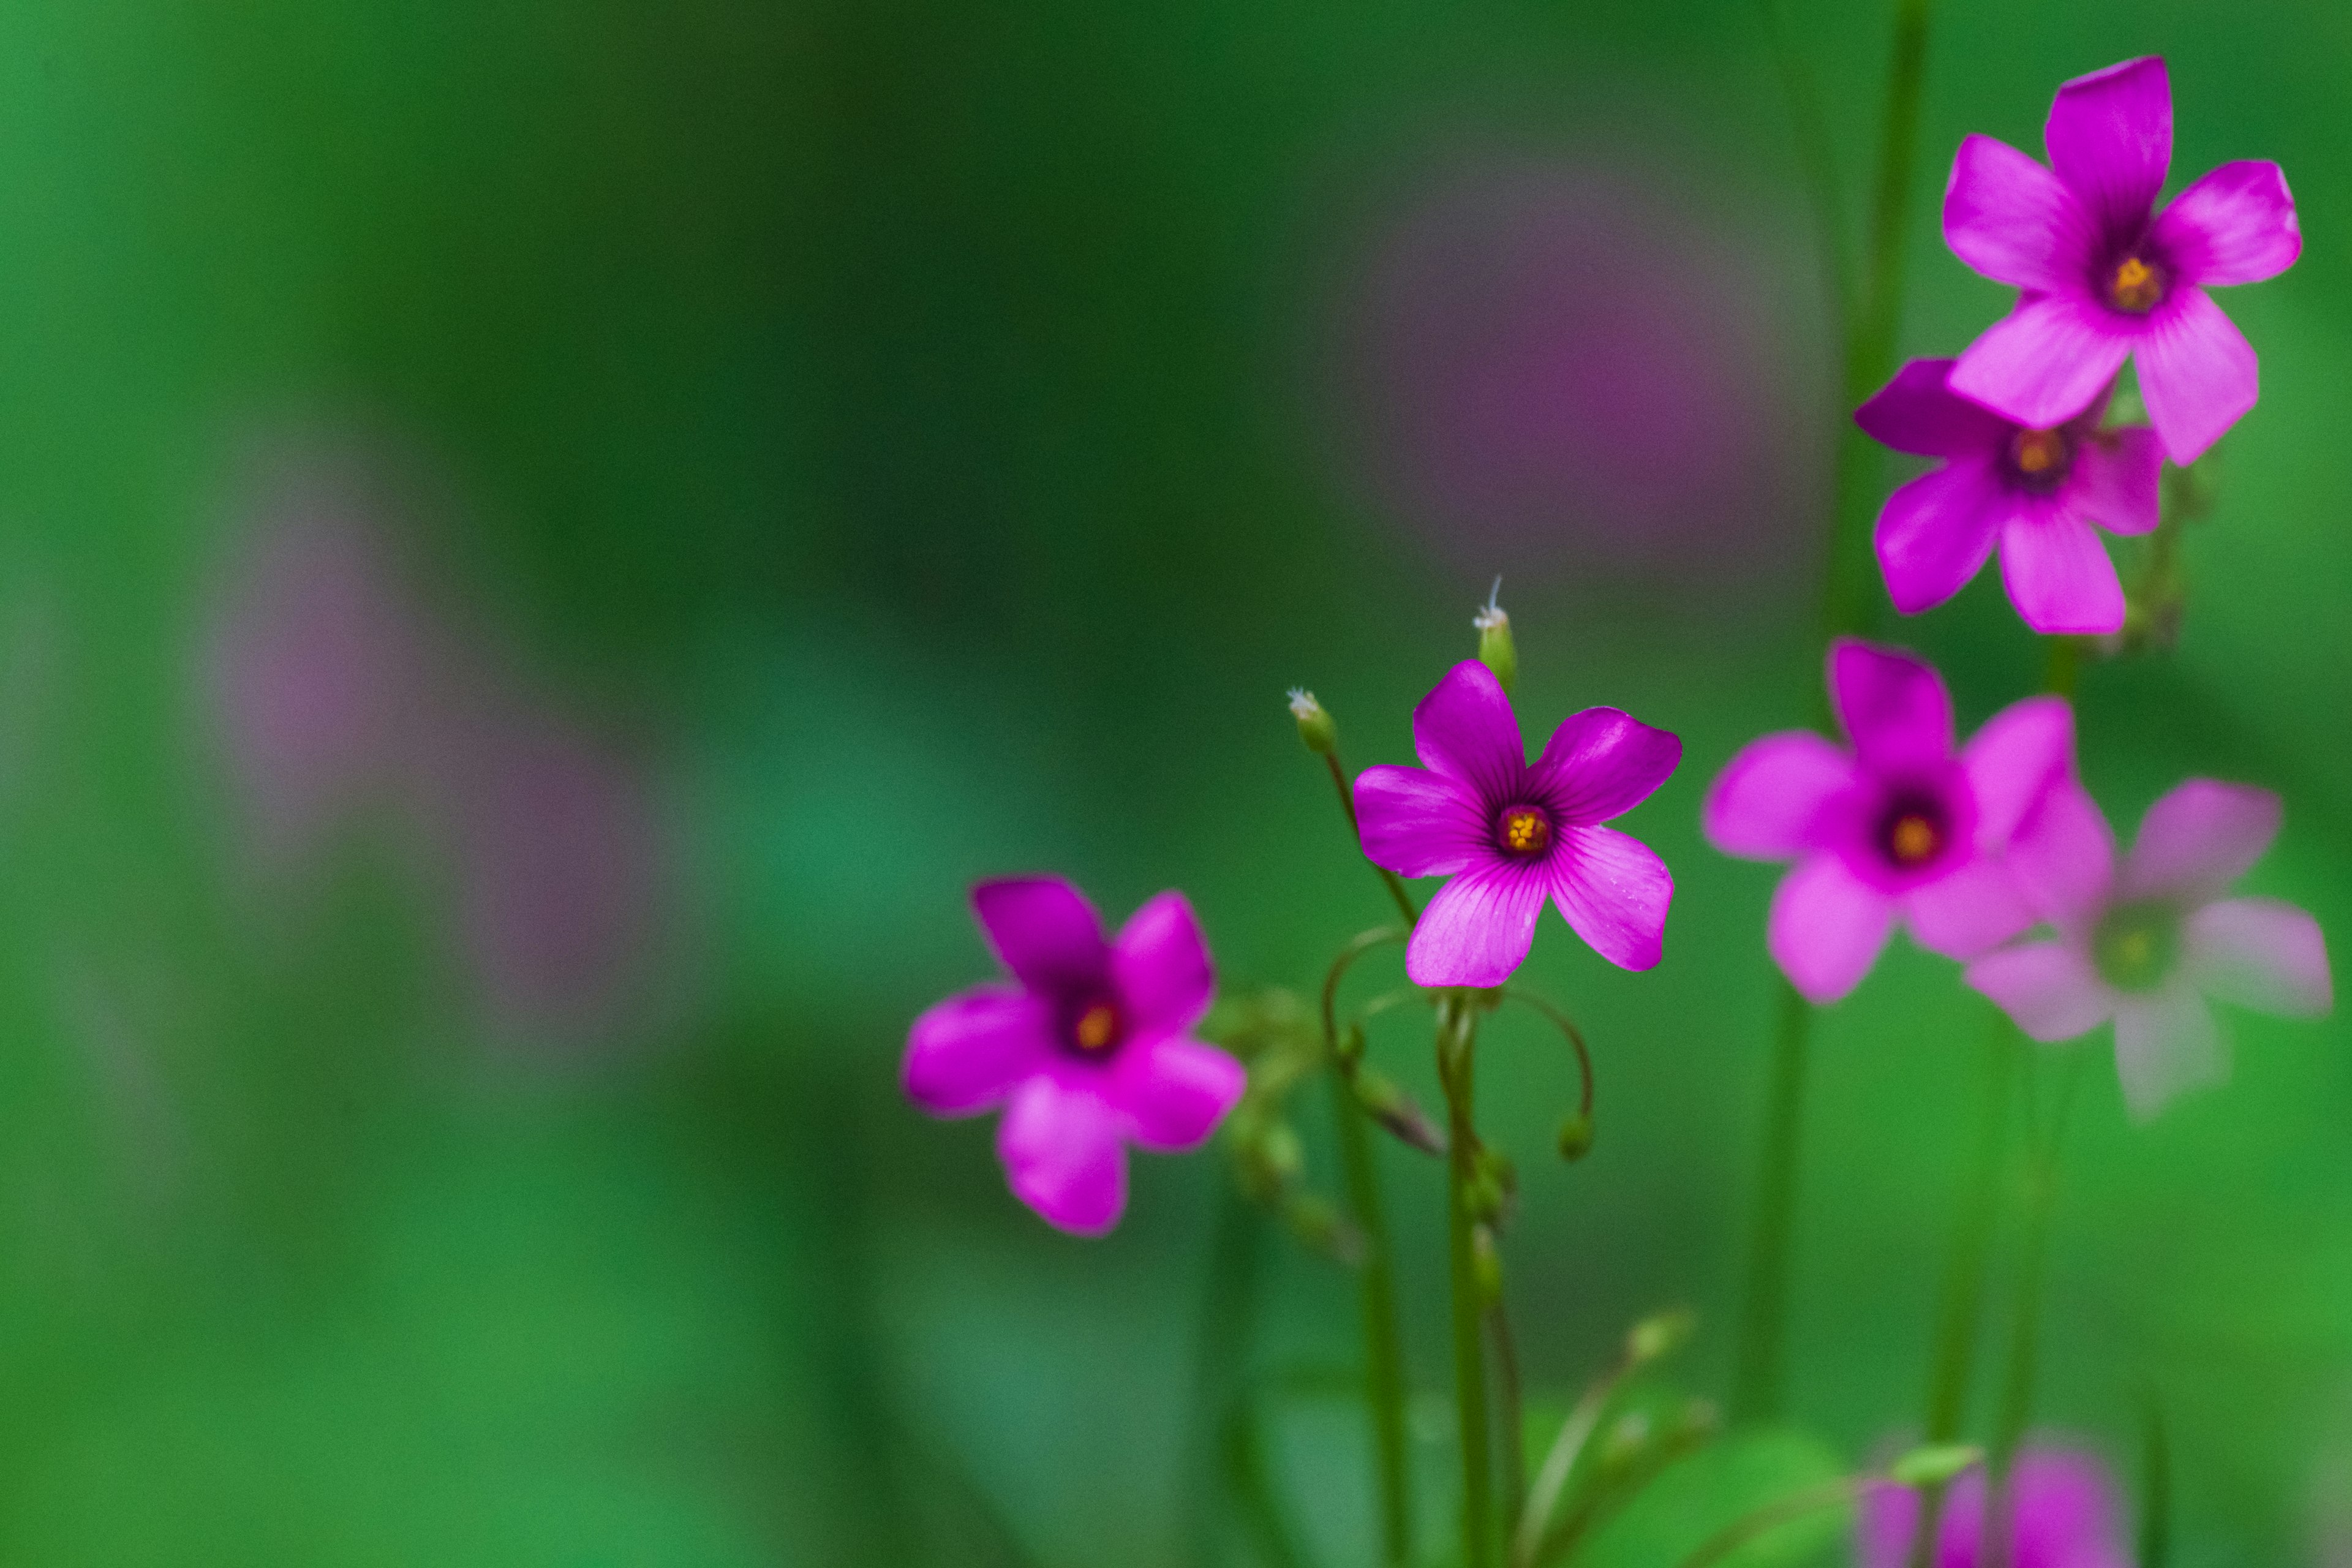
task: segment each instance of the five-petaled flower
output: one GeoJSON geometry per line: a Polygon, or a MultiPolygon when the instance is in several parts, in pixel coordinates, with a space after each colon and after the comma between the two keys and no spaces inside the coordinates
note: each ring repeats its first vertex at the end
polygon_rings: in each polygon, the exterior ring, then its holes
{"type": "MultiPolygon", "coordinates": [[[[2013,1568],[2129,1568],[2132,1558],[2122,1542],[2116,1492],[2103,1465],[2087,1452],[2055,1447],[2029,1447],[2020,1454],[2010,1474],[2011,1533],[2005,1552],[1987,1550],[1988,1494],[1981,1467],[1966,1472],[1948,1490],[1938,1524],[1932,1562],[1939,1568],[1989,1568],[1996,1560],[2013,1568]]],[[[1857,1521],[1857,1558],[1863,1568],[1904,1568],[1917,1524],[1920,1496],[1911,1489],[1885,1482],[1866,1492],[1857,1521]]]]}
{"type": "Polygon", "coordinates": [[[2159,215],[2153,211],[2172,156],[2172,104],[2164,61],[2146,57],[2063,84],[2045,124],[2048,167],[1999,141],[1972,134],[1958,148],[1944,205],[1945,236],[1955,253],[1974,270],[2023,290],[2015,310],[1962,353],[1951,376],[1952,389],[2030,428],[2053,429],[2082,414],[2135,353],[2141,392],[2167,453],[2177,464],[2191,463],[2257,401],[2259,371],[2253,349],[2206,291],[2210,286],[2251,283],[2279,274],[2296,259],[2302,245],[2293,201],[2279,166],[2264,160],[2227,163],[2189,185],[2159,215]]]}
{"type": "Polygon", "coordinates": [[[1897,450],[1948,459],[1942,466],[1895,489],[1880,514],[1874,543],[1895,608],[1912,615],[1941,604],[1972,579],[1999,543],[2003,580],[2011,601],[2028,625],[2043,634],[2105,634],[2122,628],[2126,606],[2116,572],[2092,523],[2126,534],[2149,533],[2159,523],[2161,453],[2155,432],[2141,425],[2100,431],[2105,399],[2051,429],[2021,426],[1952,392],[1947,383],[1953,361],[1912,360],[1854,415],[1864,431],[1897,450]]]}
{"type": "Polygon", "coordinates": [[[1212,963],[1190,905],[1180,892],[1163,892],[1141,906],[1114,940],[1106,940],[1097,911],[1073,886],[1058,878],[983,881],[971,893],[977,919],[1017,984],[983,985],[951,997],[925,1012],[912,1026],[902,1073],[908,1095],[934,1114],[962,1117],[1003,1106],[997,1145],[1014,1193],[1051,1224],[1076,1234],[1100,1235],[1116,1225],[1127,1199],[1126,1141],[1164,1152],[1190,1150],[1204,1141],[1244,1092],[1246,1072],[1234,1057],[1188,1036],[1214,998],[1212,963]]]}
{"type": "Polygon", "coordinates": [[[2077,784],[2054,792],[2020,837],[2014,859],[2020,881],[2055,930],[2055,940],[2025,942],[1979,958],[1967,971],[1967,982],[1999,1004],[2027,1034],[2042,1042],[2069,1039],[2113,1020],[2119,1073],[2129,1109],[2141,1119],[2153,1115],[2173,1095],[2226,1073],[2225,1046],[2207,1001],[2211,996],[2275,1014],[2314,1017],[2332,1006],[2331,976],[2321,929],[2309,913],[2274,900],[2223,896],[2267,849],[2280,825],[2280,802],[2270,791],[2190,778],[2149,807],[2131,852],[2118,862],[2114,837],[2098,808],[2077,784]]]}
{"type": "Polygon", "coordinates": [[[1679,738],[1610,708],[1587,709],[1562,721],[1537,762],[1529,766],[1514,710],[1492,670],[1473,659],[1456,665],[1413,710],[1414,748],[1425,769],[1377,765],[1360,774],[1353,790],[1364,854],[1376,864],[1404,877],[1450,876],[1415,924],[1407,950],[1407,973],[1418,985],[1488,987],[1502,984],[1525,959],[1548,894],[1570,926],[1604,958],[1627,970],[1646,970],[1657,964],[1674,882],[1663,861],[1640,841],[1601,826],[1646,799],[1673,772],[1682,755],[1679,738]]]}
{"type": "Polygon", "coordinates": [[[1845,995],[1871,968],[1899,915],[1923,946],[1949,957],[1970,958],[2026,930],[2034,915],[2003,862],[2011,836],[2052,788],[2072,773],[2073,721],[2070,705],[2054,696],[2029,698],[1995,715],[1957,755],[1950,698],[1935,669],[1906,653],[1842,638],[1829,650],[1828,680],[1833,709],[1852,745],[1847,750],[1810,731],[1765,735],[1739,752],[1714,784],[1704,808],[1704,829],[1719,850],[1750,858],[1797,860],[1772,900],[1768,940],[1772,955],[1800,992],[1818,1004],[1845,995]]]}

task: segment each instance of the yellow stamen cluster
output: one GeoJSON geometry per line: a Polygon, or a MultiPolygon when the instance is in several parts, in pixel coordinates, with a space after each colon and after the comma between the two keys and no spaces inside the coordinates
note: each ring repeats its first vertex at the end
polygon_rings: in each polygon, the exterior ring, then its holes
{"type": "Polygon", "coordinates": [[[2063,462],[2066,453],[2064,437],[2056,430],[2027,429],[2020,432],[2014,440],[2013,452],[2018,469],[2030,476],[2043,474],[2063,462]]]}
{"type": "Polygon", "coordinates": [[[1504,847],[1516,854],[1535,854],[1549,847],[1552,834],[1551,826],[1543,814],[1531,808],[1520,807],[1505,812],[1501,825],[1501,835],[1504,847]]]}
{"type": "Polygon", "coordinates": [[[1083,1010],[1073,1029],[1073,1037],[1079,1048],[1091,1052],[1105,1049],[1116,1040],[1118,1031],[1118,1016],[1116,1009],[1108,1003],[1097,1003],[1083,1010]]]}
{"type": "Polygon", "coordinates": [[[2119,310],[2136,313],[2144,313],[2153,309],[2162,299],[2163,284],[2155,268],[2137,256],[2127,258],[2117,266],[2111,280],[2109,291],[2112,303],[2119,310]]]}
{"type": "Polygon", "coordinates": [[[1896,820],[1888,832],[1887,847],[1893,858],[1903,866],[1916,866],[1932,858],[1939,847],[1940,834],[1936,825],[1922,815],[1906,814],[1896,820]]]}

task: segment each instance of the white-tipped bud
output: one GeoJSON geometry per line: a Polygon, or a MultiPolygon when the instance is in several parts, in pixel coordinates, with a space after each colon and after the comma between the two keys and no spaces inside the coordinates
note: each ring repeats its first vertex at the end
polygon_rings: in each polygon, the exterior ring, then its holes
{"type": "Polygon", "coordinates": [[[1477,657],[1492,672],[1507,693],[1515,681],[1517,667],[1516,649],[1508,615],[1499,605],[1500,576],[1496,578],[1487,601],[1475,615],[1473,624],[1479,635],[1477,657]]]}
{"type": "Polygon", "coordinates": [[[1293,687],[1287,693],[1289,708],[1297,723],[1301,740],[1310,752],[1328,757],[1336,752],[1336,722],[1311,692],[1301,687],[1293,687]]]}

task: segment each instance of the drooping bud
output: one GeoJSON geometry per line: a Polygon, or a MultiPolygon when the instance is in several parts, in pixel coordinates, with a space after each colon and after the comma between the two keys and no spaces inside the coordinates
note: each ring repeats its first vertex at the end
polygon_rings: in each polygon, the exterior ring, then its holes
{"type": "Polygon", "coordinates": [[[1696,1316],[1687,1309],[1672,1309],[1639,1321],[1629,1331],[1626,1347],[1627,1361],[1635,1366],[1645,1365],[1670,1354],[1686,1342],[1696,1331],[1696,1316]]]}
{"type": "Polygon", "coordinates": [[[1328,757],[1335,752],[1337,742],[1336,722],[1309,690],[1295,686],[1287,693],[1289,706],[1303,742],[1310,752],[1328,757]]]}
{"type": "Polygon", "coordinates": [[[1570,1162],[1580,1160],[1591,1151],[1595,1134],[1591,1118],[1580,1110],[1571,1113],[1563,1120],[1558,1133],[1558,1149],[1563,1160],[1570,1162]]]}
{"type": "Polygon", "coordinates": [[[1911,1450],[1889,1466],[1888,1478],[1900,1485],[1916,1488],[1946,1485],[1983,1460],[1983,1450],[1970,1444],[1930,1445],[1911,1450]]]}
{"type": "Polygon", "coordinates": [[[1446,1152],[1446,1138],[1441,1130],[1406,1092],[1386,1077],[1371,1069],[1360,1067],[1352,1076],[1352,1085],[1360,1102],[1382,1128],[1405,1143],[1427,1154],[1442,1157],[1446,1152]]]}
{"type": "Polygon", "coordinates": [[[1500,576],[1496,577],[1487,603],[1475,613],[1473,625],[1479,634],[1478,658],[1490,670],[1507,693],[1512,689],[1517,670],[1516,649],[1508,616],[1498,605],[1500,576]]]}

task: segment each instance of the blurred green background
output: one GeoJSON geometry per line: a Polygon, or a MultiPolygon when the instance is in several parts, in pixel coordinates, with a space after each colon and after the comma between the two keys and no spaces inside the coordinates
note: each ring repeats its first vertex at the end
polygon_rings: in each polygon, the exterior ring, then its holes
{"type": "MultiPolygon", "coordinates": [[[[1752,4],[858,4],[17,0],[0,13],[0,1559],[27,1564],[1171,1563],[1194,1561],[1192,1352],[1222,1159],[1140,1159],[1127,1224],[1096,1245],[1053,1234],[1004,1192],[986,1122],[932,1125],[898,1099],[896,1060],[915,1012],[991,969],[962,896],[978,875],[1055,869],[1118,917],[1162,886],[1191,892],[1231,985],[1305,985],[1383,906],[1281,703],[1303,681],[1336,711],[1352,765],[1408,760],[1408,709],[1470,642],[1469,612],[1501,573],[1531,735],[1600,700],[1683,733],[1684,770],[1626,824],[1666,856],[1680,887],[1659,972],[1614,972],[1546,917],[1529,977],[1579,1012],[1599,1057],[1598,1147],[1574,1168],[1546,1156],[1572,1080],[1532,1027],[1496,1025],[1481,1069],[1491,1136],[1521,1158],[1510,1292],[1531,1385],[1573,1392],[1642,1312],[1685,1301],[1704,1322],[1683,1377],[1723,1389],[1772,990],[1760,930],[1774,870],[1715,857],[1696,828],[1705,784],[1745,739],[1812,716],[1835,353],[1783,102],[1752,4]]],[[[2263,356],[2264,400],[2226,443],[2178,653],[2085,671],[2083,766],[2119,823],[2192,770],[2281,789],[2288,826],[2252,884],[2352,931],[2347,398],[2352,13],[2335,4],[1988,4],[1936,18],[1912,225],[1906,353],[1956,353],[2005,302],[1943,251],[1933,213],[1952,146],[1973,129],[2032,148],[2057,83],[2138,52],[2168,56],[2179,109],[2174,185],[2232,156],[2284,163],[2308,240],[2292,273],[2226,301],[2263,356]]],[[[2179,1564],[2352,1563],[2352,1070],[2342,1028],[2239,1017],[2235,1081],[2134,1128],[2105,1068],[2076,1113],[2050,1280],[2043,1414],[2130,1473],[2149,1399],[2174,1434],[2179,1564]]],[[[1856,1463],[1915,1421],[1986,1006],[1902,942],[1819,1031],[1793,1304],[1791,1414],[1856,1463]]],[[[1790,6],[1857,205],[1880,109],[1889,7],[1830,0],[1790,6]]],[[[2037,682],[2041,659],[1989,574],[1950,606],[1885,632],[1938,659],[1970,725],[2037,682]]],[[[1272,1465],[1323,1561],[1367,1561],[1359,1429],[1330,1402],[1276,1424],[1272,1465]]],[[[1386,1148],[1416,1384],[1445,1388],[1443,1199],[1436,1169],[1386,1148]]],[[[1353,1356],[1350,1280],[1272,1237],[1262,1362],[1327,1367],[1353,1356]]],[[[1374,1053],[1427,1092],[1426,1044],[1401,1024],[1374,1053]]],[[[1332,1184],[1324,1125],[1307,1117],[1310,1177],[1332,1184]]]]}

